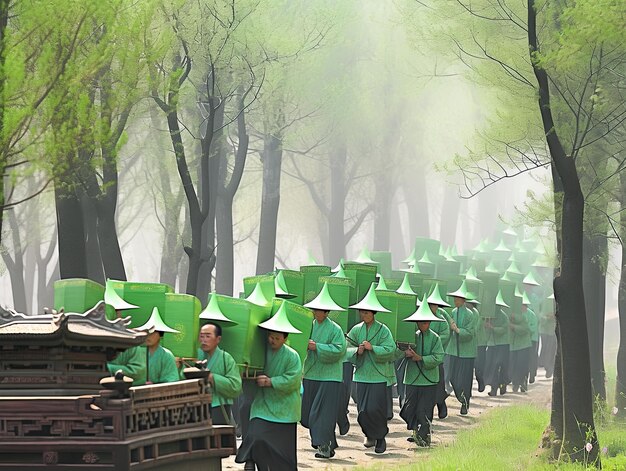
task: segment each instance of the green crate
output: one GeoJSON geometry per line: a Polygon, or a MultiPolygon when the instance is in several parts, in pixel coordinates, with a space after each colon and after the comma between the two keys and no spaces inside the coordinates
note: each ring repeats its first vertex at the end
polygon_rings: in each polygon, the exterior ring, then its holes
{"type": "Polygon", "coordinates": [[[392,267],[392,256],[391,252],[385,251],[371,251],[370,254],[371,259],[378,263],[378,273],[382,274],[385,279],[391,275],[392,267]]]}
{"type": "Polygon", "coordinates": [[[436,272],[436,278],[444,279],[448,279],[453,277],[459,275],[461,271],[461,263],[457,261],[442,259],[437,263],[436,272]]]}
{"type": "Polygon", "coordinates": [[[418,261],[422,258],[424,252],[427,252],[429,257],[432,262],[436,262],[435,258],[439,258],[439,251],[441,246],[440,241],[433,239],[418,237],[415,240],[415,254],[418,261]]]}
{"type": "Polygon", "coordinates": [[[300,357],[302,364],[307,356],[308,342],[311,337],[313,317],[313,311],[291,301],[275,298],[272,307],[272,316],[276,313],[283,303],[285,305],[286,313],[290,323],[297,329],[301,331],[301,334],[293,333],[289,333],[286,343],[297,352],[300,357]]]}
{"type": "Polygon", "coordinates": [[[243,374],[247,371],[262,370],[265,365],[265,356],[267,340],[267,331],[257,326],[271,317],[271,305],[264,307],[255,305],[243,299],[214,294],[217,298],[219,309],[234,323],[226,322],[221,323],[222,331],[222,338],[219,347],[231,354],[243,374]]]}
{"type": "Polygon", "coordinates": [[[104,286],[98,283],[88,279],[72,278],[74,279],[65,279],[54,281],[54,309],[58,311],[63,309],[67,312],[83,313],[91,309],[104,298],[104,286]]]}
{"type": "Polygon", "coordinates": [[[397,335],[398,324],[397,301],[398,292],[384,290],[376,291],[376,295],[382,306],[389,310],[392,312],[377,312],[375,315],[376,320],[386,325],[392,333],[394,340],[397,335]]]}
{"type": "MultiPolygon", "coordinates": [[[[153,308],[157,307],[160,313],[164,312],[165,306],[165,294],[174,292],[173,288],[167,284],[116,281],[109,284],[117,293],[121,297],[128,303],[138,306],[138,309],[132,309],[123,312],[123,316],[131,316],[131,322],[130,327],[134,328],[144,325],[150,318],[153,308]]],[[[116,316],[113,310],[112,317],[116,316]]],[[[112,315],[107,312],[107,316],[112,315]]],[[[110,307],[107,310],[112,311],[110,307]]]]}
{"type": "Polygon", "coordinates": [[[344,271],[346,275],[351,277],[354,276],[355,288],[355,296],[354,301],[350,304],[355,304],[361,301],[367,293],[372,283],[376,281],[377,268],[375,265],[363,264],[352,262],[346,262],[344,265],[344,271]]]}
{"type": "Polygon", "coordinates": [[[279,270],[282,272],[288,292],[296,297],[289,299],[293,302],[299,304],[304,304],[303,300],[304,298],[304,278],[303,274],[298,271],[292,270],[279,270]]]}
{"type": "Polygon", "coordinates": [[[328,286],[329,292],[334,301],[340,306],[346,309],[346,311],[329,311],[329,318],[338,324],[344,332],[348,333],[349,318],[348,307],[349,309],[351,291],[354,290],[354,286],[353,281],[349,278],[338,278],[331,276],[327,277],[320,277],[318,295],[322,288],[325,281],[328,286]]]}
{"type": "Polygon", "coordinates": [[[161,314],[162,318],[166,325],[179,331],[179,333],[165,333],[162,340],[163,346],[171,350],[174,355],[178,357],[192,358],[196,356],[198,344],[199,324],[199,315],[201,311],[201,304],[198,298],[191,295],[175,293],[165,293],[165,308],[161,314]]]}
{"type": "Polygon", "coordinates": [[[494,318],[496,313],[495,301],[499,290],[499,284],[500,278],[499,274],[487,272],[481,272],[476,276],[483,281],[482,295],[478,298],[481,303],[478,309],[481,317],[488,318],[494,318]]]}
{"type": "Polygon", "coordinates": [[[396,301],[397,305],[396,310],[398,320],[397,325],[397,334],[395,339],[400,342],[405,342],[414,343],[415,339],[416,324],[413,322],[404,322],[404,320],[415,312],[417,308],[417,295],[397,294],[396,301]]]}
{"type": "Polygon", "coordinates": [[[300,272],[302,273],[304,281],[303,298],[303,304],[304,304],[314,299],[318,291],[319,278],[323,276],[331,276],[331,269],[329,266],[317,265],[310,265],[308,266],[300,266],[300,272]]]}

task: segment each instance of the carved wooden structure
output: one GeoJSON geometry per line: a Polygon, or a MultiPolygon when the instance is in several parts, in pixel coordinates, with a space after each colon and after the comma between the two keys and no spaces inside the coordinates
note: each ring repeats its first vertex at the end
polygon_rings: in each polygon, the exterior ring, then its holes
{"type": "Polygon", "coordinates": [[[221,470],[221,458],[236,452],[234,428],[229,426],[212,426],[210,414],[211,392],[206,380],[199,379],[130,388],[127,395],[101,388],[98,381],[107,374],[106,363],[116,352],[143,343],[144,335],[127,329],[125,321],[111,322],[106,320],[103,305],[85,314],[64,314],[53,316],[27,316],[0,310],[0,469],[94,470],[221,470]]]}

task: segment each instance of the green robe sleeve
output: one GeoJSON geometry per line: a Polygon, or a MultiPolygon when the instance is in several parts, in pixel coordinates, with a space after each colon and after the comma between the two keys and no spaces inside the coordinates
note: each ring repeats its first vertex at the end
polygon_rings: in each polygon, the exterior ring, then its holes
{"type": "Polygon", "coordinates": [[[176,364],[176,360],[172,352],[160,346],[149,359],[149,380],[153,383],[163,383],[179,381],[180,379],[180,375],[176,364]]]}
{"type": "Polygon", "coordinates": [[[133,384],[135,386],[145,384],[147,371],[146,366],[146,349],[141,346],[133,347],[121,352],[113,361],[108,363],[107,366],[109,371],[113,376],[118,370],[122,370],[123,374],[134,379],[133,384]]]}
{"type": "Polygon", "coordinates": [[[424,368],[428,370],[436,368],[443,362],[444,356],[444,352],[442,344],[440,338],[436,338],[434,343],[433,348],[430,354],[422,357],[422,364],[424,368]]]}
{"type": "Polygon", "coordinates": [[[316,349],[319,359],[322,363],[333,364],[342,360],[345,354],[346,350],[346,341],[342,331],[339,329],[335,329],[334,334],[331,340],[332,343],[327,344],[321,343],[316,343],[316,349]]]}
{"type": "Polygon", "coordinates": [[[372,345],[372,349],[371,353],[373,354],[374,361],[378,363],[394,362],[397,348],[392,335],[388,328],[382,324],[381,332],[378,335],[377,345],[372,345]]]}
{"type": "Polygon", "coordinates": [[[475,313],[468,309],[466,312],[466,318],[464,319],[463,326],[457,326],[459,329],[459,342],[470,342],[473,340],[477,333],[479,318],[475,313]]]}
{"type": "Polygon", "coordinates": [[[283,394],[288,394],[300,389],[301,379],[301,363],[298,355],[290,355],[287,359],[284,371],[280,375],[271,377],[271,387],[276,391],[283,394]]]}
{"type": "Polygon", "coordinates": [[[214,387],[217,394],[222,397],[229,399],[233,399],[239,396],[242,390],[242,382],[238,367],[231,355],[221,352],[222,358],[217,360],[217,362],[221,360],[225,369],[224,374],[212,373],[213,375],[214,387]]]}

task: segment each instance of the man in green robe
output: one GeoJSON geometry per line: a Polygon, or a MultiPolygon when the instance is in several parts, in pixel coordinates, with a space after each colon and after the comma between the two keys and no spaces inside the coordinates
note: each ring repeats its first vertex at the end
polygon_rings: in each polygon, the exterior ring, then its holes
{"type": "Polygon", "coordinates": [[[408,360],[403,381],[405,385],[405,400],[400,411],[400,416],[407,424],[407,428],[413,431],[413,436],[409,437],[409,441],[413,441],[419,446],[429,446],[431,442],[431,424],[433,420],[433,412],[436,399],[437,387],[440,382],[440,373],[439,366],[443,363],[444,351],[440,337],[429,327],[434,324],[448,324],[445,320],[436,316],[427,305],[427,301],[425,298],[416,313],[403,320],[410,322],[417,322],[416,343],[415,349],[409,347],[405,352],[405,356],[408,360]]]}
{"type": "Polygon", "coordinates": [[[273,317],[258,326],[268,330],[268,347],[266,354],[264,374],[258,376],[256,382],[257,389],[250,411],[250,421],[247,431],[239,448],[235,459],[236,463],[245,463],[244,470],[253,471],[256,465],[259,470],[286,471],[297,471],[297,444],[296,427],[301,418],[301,397],[300,393],[302,366],[298,353],[285,344],[289,333],[301,333],[290,324],[285,312],[280,309],[273,317]]]}
{"type": "Polygon", "coordinates": [[[354,326],[347,335],[349,344],[348,353],[350,360],[355,364],[354,381],[356,385],[358,416],[357,420],[365,436],[364,446],[368,448],[374,446],[376,453],[383,453],[386,449],[386,442],[385,437],[388,432],[387,420],[389,415],[390,397],[387,388],[395,383],[395,374],[393,364],[395,359],[396,345],[392,335],[387,326],[375,320],[375,312],[390,312],[378,302],[373,284],[364,299],[351,307],[359,310],[359,314],[362,321],[354,326]]]}
{"type": "Polygon", "coordinates": [[[476,335],[477,354],[474,364],[474,370],[475,376],[478,386],[478,391],[482,393],[485,389],[485,370],[487,346],[491,339],[487,330],[486,325],[488,318],[481,316],[478,307],[478,301],[474,299],[466,299],[466,306],[474,312],[478,319],[476,335]]]}
{"type": "Polygon", "coordinates": [[[209,379],[212,389],[211,416],[214,425],[233,425],[232,408],[233,400],[242,393],[242,382],[240,373],[235,361],[229,353],[220,349],[219,344],[222,337],[222,328],[218,323],[208,322],[201,327],[199,334],[199,341],[200,347],[197,354],[198,360],[207,362],[205,368],[210,371],[209,379]]]}
{"type": "Polygon", "coordinates": [[[469,297],[464,284],[456,291],[447,295],[453,297],[455,307],[452,311],[450,316],[452,321],[451,326],[452,335],[445,352],[450,357],[450,382],[457,400],[461,403],[460,413],[465,416],[469,410],[472,388],[474,364],[477,353],[476,334],[479,320],[476,314],[465,306],[465,301],[469,297]]]}
{"type": "MultiPolygon", "coordinates": [[[[451,320],[449,314],[442,308],[451,306],[443,300],[440,294],[438,283],[427,300],[428,305],[433,315],[445,322],[432,322],[429,328],[439,336],[444,352],[450,340],[451,336],[450,324],[451,326],[451,320]]],[[[445,386],[445,371],[444,362],[442,361],[438,368],[439,372],[439,381],[436,387],[436,403],[438,411],[438,418],[445,419],[448,413],[446,402],[448,395],[445,386]]]]}
{"type": "Polygon", "coordinates": [[[133,378],[133,386],[145,385],[147,376],[146,357],[146,351],[144,346],[136,346],[120,352],[113,360],[107,363],[107,368],[111,375],[115,375],[118,370],[122,371],[124,375],[133,378]]]}
{"type": "Polygon", "coordinates": [[[339,409],[339,398],[342,392],[343,368],[343,360],[346,350],[346,342],[344,334],[340,326],[327,317],[330,311],[345,311],[342,307],[336,304],[329,293],[327,285],[325,283],[318,297],[303,305],[313,310],[314,317],[311,337],[308,344],[308,350],[303,369],[303,391],[301,417],[301,423],[304,427],[309,429],[312,445],[317,451],[315,455],[318,458],[331,458],[337,445],[335,433],[335,425],[339,409]]]}
{"type": "Polygon", "coordinates": [[[546,378],[551,378],[553,374],[557,343],[555,331],[556,327],[556,319],[554,313],[554,303],[552,296],[542,301],[539,317],[539,324],[540,342],[541,348],[539,356],[539,364],[543,366],[545,370],[545,374],[546,378]]]}
{"type": "Polygon", "coordinates": [[[529,377],[528,381],[530,384],[534,383],[537,372],[538,364],[538,349],[539,341],[538,318],[534,311],[529,306],[526,312],[531,333],[531,346],[529,352],[529,377]]]}
{"type": "Polygon", "coordinates": [[[180,381],[180,376],[176,362],[176,358],[170,350],[162,346],[160,342],[164,333],[161,331],[153,331],[148,336],[146,340],[146,351],[147,375],[146,384],[154,384],[180,381]]]}
{"type": "Polygon", "coordinates": [[[505,395],[509,378],[509,319],[503,309],[510,307],[503,301],[501,293],[498,293],[495,303],[494,319],[489,319],[485,326],[492,341],[488,344],[486,359],[485,378],[487,383],[490,387],[489,396],[497,396],[498,388],[501,395],[505,395]]]}
{"type": "Polygon", "coordinates": [[[522,304],[521,311],[517,312],[512,308],[509,316],[510,322],[510,376],[514,393],[520,391],[527,392],[527,386],[529,366],[529,356],[532,343],[531,338],[531,331],[529,323],[529,317],[526,313],[528,305],[522,304]]]}

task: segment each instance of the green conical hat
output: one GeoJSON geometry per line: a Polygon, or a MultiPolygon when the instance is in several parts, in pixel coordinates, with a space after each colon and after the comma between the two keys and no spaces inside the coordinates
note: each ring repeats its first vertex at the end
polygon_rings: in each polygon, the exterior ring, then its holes
{"type": "Polygon", "coordinates": [[[290,333],[297,334],[301,333],[301,331],[294,327],[289,320],[287,315],[286,304],[283,302],[277,312],[269,319],[259,324],[258,326],[264,329],[275,332],[280,332],[290,334],[290,333]]]}
{"type": "Polygon", "coordinates": [[[499,306],[508,308],[510,307],[503,299],[501,290],[499,290],[495,301],[495,304],[499,306]]]}
{"type": "Polygon", "coordinates": [[[447,261],[451,261],[452,262],[457,261],[453,258],[452,254],[452,250],[451,252],[452,247],[450,245],[446,250],[443,255],[447,261]]]}
{"type": "Polygon", "coordinates": [[[530,307],[531,303],[528,297],[526,292],[523,292],[522,297],[522,304],[530,307]]]}
{"type": "Polygon", "coordinates": [[[535,286],[539,286],[541,285],[537,282],[535,277],[532,271],[530,271],[523,280],[523,283],[529,285],[535,286]]]}
{"type": "Polygon", "coordinates": [[[355,260],[356,262],[366,264],[378,264],[378,262],[377,262],[372,259],[371,258],[370,253],[368,249],[364,247],[361,251],[359,255],[355,260]]]}
{"type": "Polygon", "coordinates": [[[274,284],[275,296],[282,298],[292,298],[296,297],[296,295],[289,293],[285,281],[283,272],[279,271],[277,275],[275,276],[274,280],[274,284]]]}
{"type": "Polygon", "coordinates": [[[383,306],[379,302],[375,291],[374,284],[373,282],[367,293],[363,299],[359,302],[351,306],[349,308],[367,310],[377,312],[391,312],[383,306]]]}
{"type": "Polygon", "coordinates": [[[497,273],[497,274],[501,273],[499,271],[493,263],[491,260],[485,269],[485,272],[493,273],[497,273]]]}
{"type": "Polygon", "coordinates": [[[143,331],[154,332],[179,333],[179,331],[171,328],[165,324],[161,318],[158,308],[155,306],[152,311],[151,315],[147,322],[143,325],[136,328],[136,330],[143,331]]]}
{"type": "Polygon", "coordinates": [[[554,293],[552,293],[548,296],[547,300],[548,299],[554,300],[555,298],[554,293]]]}
{"type": "Polygon", "coordinates": [[[322,289],[318,295],[311,301],[303,305],[310,309],[315,309],[327,311],[345,311],[345,309],[340,306],[335,302],[330,294],[327,282],[324,282],[322,289]]]}
{"type": "Polygon", "coordinates": [[[340,258],[340,260],[338,264],[332,271],[336,273],[340,271],[343,271],[344,259],[342,258],[340,258]]]}
{"type": "Polygon", "coordinates": [[[515,252],[513,251],[507,260],[510,262],[517,262],[518,260],[518,259],[515,252]]]}
{"type": "Polygon", "coordinates": [[[427,251],[424,251],[424,253],[420,260],[419,259],[418,263],[427,263],[431,264],[433,263],[430,259],[427,251]]]}
{"type": "Polygon", "coordinates": [[[510,248],[509,250],[502,239],[501,239],[499,244],[493,250],[493,251],[498,252],[510,252],[510,248]]]}
{"type": "Polygon", "coordinates": [[[254,289],[249,296],[245,299],[255,305],[265,307],[270,304],[269,300],[266,298],[262,290],[260,283],[257,283],[254,289]]]}
{"type": "Polygon", "coordinates": [[[112,306],[114,310],[122,310],[135,309],[140,307],[127,302],[119,296],[112,286],[112,282],[113,283],[117,282],[114,280],[107,280],[106,283],[104,295],[104,300],[105,304],[112,306]]]}
{"type": "Polygon", "coordinates": [[[469,299],[470,295],[467,289],[465,280],[464,279],[461,285],[456,291],[449,293],[447,293],[447,295],[453,297],[457,297],[465,299],[469,299]]]}
{"type": "Polygon", "coordinates": [[[218,303],[216,294],[212,294],[210,297],[209,302],[205,309],[200,313],[199,318],[204,320],[217,321],[236,323],[228,318],[221,310],[218,303]]]}
{"type": "Polygon", "coordinates": [[[405,263],[411,265],[415,264],[416,258],[416,250],[414,246],[409,256],[405,259],[400,262],[405,263]]]}
{"type": "Polygon", "coordinates": [[[435,304],[439,306],[450,307],[451,307],[450,304],[449,304],[442,299],[439,288],[439,283],[436,283],[430,295],[427,299],[427,303],[431,304],[435,304]]]}
{"type": "Polygon", "coordinates": [[[518,235],[510,226],[502,232],[503,234],[510,235],[515,237],[519,236],[518,235]]]}
{"type": "Polygon", "coordinates": [[[480,305],[481,304],[478,300],[476,295],[473,293],[468,291],[468,297],[466,300],[466,302],[471,303],[476,305],[480,305]]]}
{"type": "Polygon", "coordinates": [[[455,245],[453,244],[450,249],[450,254],[453,258],[457,256],[459,256],[459,254],[457,250],[455,245]]]}
{"type": "Polygon", "coordinates": [[[408,273],[406,273],[400,286],[396,291],[397,293],[414,295],[416,294],[413,290],[409,282],[408,275],[408,273]]]}
{"type": "Polygon", "coordinates": [[[474,249],[475,252],[478,253],[487,253],[487,244],[488,244],[486,239],[483,239],[474,249]]]}
{"type": "Polygon", "coordinates": [[[509,266],[506,271],[512,273],[512,274],[521,275],[523,274],[518,267],[515,261],[513,261],[509,266]]]}
{"type": "Polygon", "coordinates": [[[378,274],[378,280],[377,285],[375,289],[378,290],[388,290],[386,283],[382,274],[378,274]]]}
{"type": "Polygon", "coordinates": [[[516,284],[515,287],[514,295],[520,297],[522,297],[522,293],[518,284],[516,284]]]}
{"type": "Polygon", "coordinates": [[[476,270],[474,267],[470,267],[465,276],[465,279],[469,281],[477,282],[478,283],[482,283],[483,281],[478,278],[477,275],[476,270]]]}
{"type": "Polygon", "coordinates": [[[344,267],[340,265],[338,271],[332,275],[331,276],[338,278],[347,278],[347,277],[343,268],[344,267]]]}
{"type": "Polygon", "coordinates": [[[433,314],[430,309],[427,301],[426,296],[424,296],[419,306],[415,312],[408,317],[403,320],[407,322],[440,322],[445,320],[441,319],[433,314]]]}
{"type": "Polygon", "coordinates": [[[508,272],[505,272],[501,279],[505,281],[515,282],[514,281],[516,280],[514,280],[509,276],[508,272]]]}
{"type": "Polygon", "coordinates": [[[309,250],[307,253],[307,266],[316,266],[317,264],[317,262],[309,250]]]}
{"type": "Polygon", "coordinates": [[[417,262],[416,264],[409,268],[401,270],[407,273],[414,273],[419,274],[421,273],[419,269],[417,262]]]}

